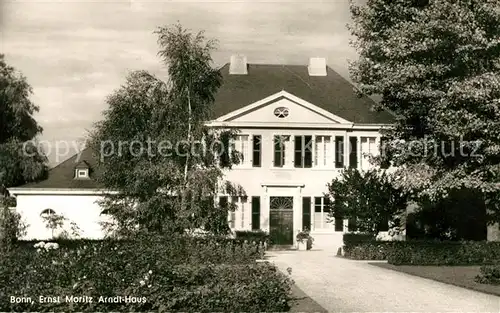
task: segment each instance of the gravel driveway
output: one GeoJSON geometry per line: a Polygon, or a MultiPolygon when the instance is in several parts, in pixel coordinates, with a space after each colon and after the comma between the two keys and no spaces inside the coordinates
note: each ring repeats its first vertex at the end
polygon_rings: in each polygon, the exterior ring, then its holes
{"type": "Polygon", "coordinates": [[[277,251],[268,253],[271,262],[275,263],[285,274],[288,267],[292,268],[292,277],[296,283],[304,292],[330,312],[477,312],[500,312],[500,298],[496,296],[485,294],[454,286],[381,268],[371,265],[364,261],[355,261],[343,259],[335,256],[333,252],[321,251],[277,251]]]}

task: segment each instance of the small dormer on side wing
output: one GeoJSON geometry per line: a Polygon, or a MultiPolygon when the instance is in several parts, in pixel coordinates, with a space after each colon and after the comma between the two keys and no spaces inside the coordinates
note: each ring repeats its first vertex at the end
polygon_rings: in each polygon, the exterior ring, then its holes
{"type": "Polygon", "coordinates": [[[74,179],[90,179],[90,168],[89,164],[85,161],[80,161],[75,167],[75,172],[74,170],[75,176],[74,174],[74,179]]]}

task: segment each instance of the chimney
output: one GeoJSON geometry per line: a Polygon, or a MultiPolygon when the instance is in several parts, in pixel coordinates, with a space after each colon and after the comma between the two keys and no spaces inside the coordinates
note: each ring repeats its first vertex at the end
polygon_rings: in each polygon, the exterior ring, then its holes
{"type": "Polygon", "coordinates": [[[243,55],[232,55],[230,61],[230,66],[229,73],[232,75],[246,75],[248,74],[247,67],[247,57],[243,55]]]}
{"type": "Polygon", "coordinates": [[[311,57],[309,61],[308,72],[310,77],[311,76],[327,76],[326,65],[326,58],[315,57],[311,57]]]}

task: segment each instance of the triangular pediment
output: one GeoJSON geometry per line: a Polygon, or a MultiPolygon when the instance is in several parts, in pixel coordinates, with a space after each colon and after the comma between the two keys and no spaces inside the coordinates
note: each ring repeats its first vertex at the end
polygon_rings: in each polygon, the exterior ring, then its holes
{"type": "Polygon", "coordinates": [[[251,122],[285,124],[295,123],[306,124],[312,123],[323,124],[350,124],[350,122],[317,106],[291,94],[285,91],[282,91],[218,118],[217,122],[251,122]]]}

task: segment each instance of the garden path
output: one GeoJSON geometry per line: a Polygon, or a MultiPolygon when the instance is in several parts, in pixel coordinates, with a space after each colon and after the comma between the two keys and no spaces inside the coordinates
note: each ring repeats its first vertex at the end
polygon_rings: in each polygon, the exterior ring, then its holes
{"type": "Polygon", "coordinates": [[[494,296],[398,272],[377,267],[369,264],[365,261],[354,261],[337,257],[330,251],[312,251],[273,251],[268,253],[270,261],[275,263],[279,269],[286,273],[288,267],[292,268],[291,277],[304,292],[330,312],[491,312],[500,313],[500,297],[494,296]]]}

